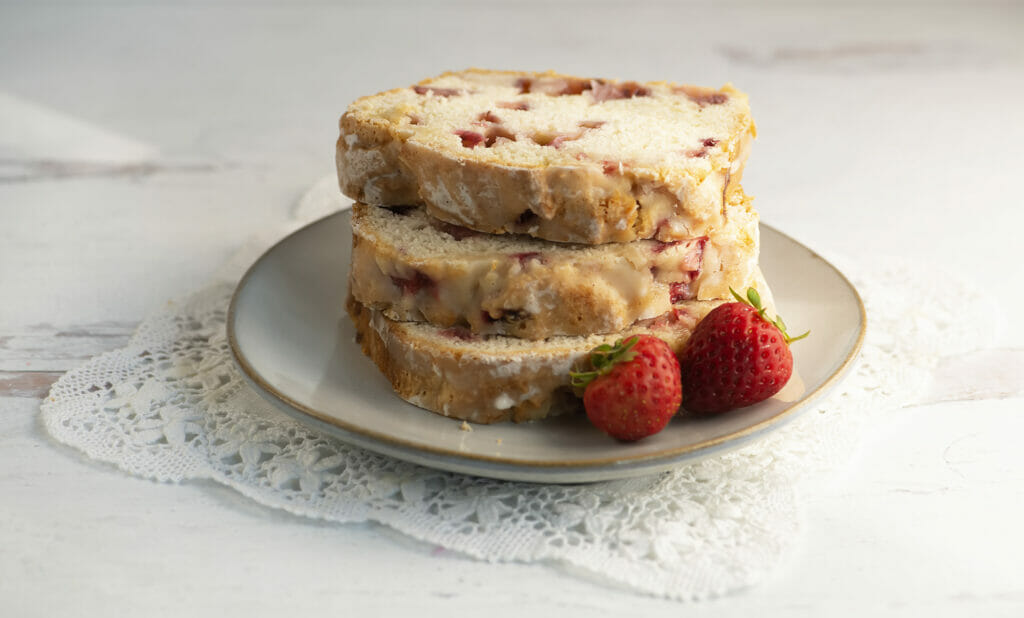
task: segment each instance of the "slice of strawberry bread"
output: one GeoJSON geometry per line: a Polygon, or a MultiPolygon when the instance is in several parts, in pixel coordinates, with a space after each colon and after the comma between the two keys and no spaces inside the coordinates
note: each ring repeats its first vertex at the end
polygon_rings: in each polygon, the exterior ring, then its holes
{"type": "Polygon", "coordinates": [[[692,301],[666,315],[635,326],[621,333],[575,337],[553,337],[539,342],[508,337],[477,335],[462,327],[441,328],[424,323],[394,321],[349,296],[347,307],[363,351],[377,366],[401,398],[413,404],[447,417],[478,423],[533,420],[579,410],[579,401],[572,395],[569,372],[597,346],[612,343],[629,334],[648,333],[663,339],[678,353],[700,318],[725,301],[692,301]]]}
{"type": "Polygon", "coordinates": [[[757,216],[739,192],[729,207],[729,224],[708,230],[708,236],[668,242],[649,240],[593,246],[554,243],[520,235],[489,235],[434,219],[420,207],[380,207],[356,203],[352,215],[353,245],[348,291],[358,301],[396,320],[428,322],[437,326],[465,326],[474,333],[507,335],[527,339],[541,339],[555,335],[585,335],[618,332],[637,322],[667,313],[689,301],[730,298],[728,288],[747,289],[758,277],[758,237],[757,216]]]}
{"type": "MultiPolygon", "coordinates": [[[[579,410],[579,402],[570,389],[570,370],[580,370],[580,363],[597,346],[611,343],[633,334],[645,333],[663,339],[678,355],[701,319],[727,300],[688,301],[655,318],[641,321],[617,333],[582,336],[557,336],[537,341],[498,335],[479,335],[462,326],[440,327],[421,322],[396,321],[364,305],[349,294],[346,307],[357,333],[356,338],[362,349],[388,380],[399,397],[413,404],[447,417],[482,423],[509,421],[522,422],[579,410]]],[[[772,295],[759,271],[754,283],[768,312],[775,313],[772,295]]]]}
{"type": "Polygon", "coordinates": [[[342,116],[336,154],[341,190],[361,202],[386,205],[424,205],[435,218],[488,233],[518,233],[561,242],[596,244],[653,238],[665,242],[697,238],[726,223],[728,197],[737,188],[755,131],[746,95],[728,85],[715,89],[661,82],[640,83],[574,77],[553,73],[505,72],[471,69],[426,80],[410,88],[396,89],[356,100],[342,116]]]}

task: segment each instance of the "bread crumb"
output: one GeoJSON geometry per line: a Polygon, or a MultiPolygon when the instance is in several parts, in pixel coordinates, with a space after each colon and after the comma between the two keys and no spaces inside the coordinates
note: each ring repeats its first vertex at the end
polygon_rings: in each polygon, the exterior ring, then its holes
{"type": "Polygon", "coordinates": [[[502,444],[502,440],[501,438],[497,438],[496,441],[497,444],[502,444]]]}
{"type": "Polygon", "coordinates": [[[473,428],[465,421],[464,420],[460,426],[460,430],[463,431],[473,431],[473,428]]]}

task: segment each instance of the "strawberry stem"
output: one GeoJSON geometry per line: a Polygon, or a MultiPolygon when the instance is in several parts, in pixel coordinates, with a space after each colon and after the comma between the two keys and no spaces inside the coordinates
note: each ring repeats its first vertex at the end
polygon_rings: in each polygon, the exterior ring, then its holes
{"type": "Polygon", "coordinates": [[[746,298],[742,297],[740,294],[730,287],[730,292],[737,301],[754,307],[757,311],[759,316],[775,326],[779,330],[787,344],[797,341],[806,337],[810,334],[809,330],[798,336],[792,337],[787,333],[786,326],[781,316],[776,315],[774,320],[768,319],[766,315],[766,308],[762,307],[762,301],[756,289],[752,287],[748,288],[746,298]]]}
{"type": "Polygon", "coordinates": [[[624,362],[629,362],[635,357],[635,353],[632,349],[639,340],[635,335],[623,341],[619,340],[614,345],[604,344],[591,351],[589,360],[592,370],[584,372],[570,372],[571,384],[575,389],[585,389],[588,384],[602,375],[609,373],[615,365],[624,362]]]}

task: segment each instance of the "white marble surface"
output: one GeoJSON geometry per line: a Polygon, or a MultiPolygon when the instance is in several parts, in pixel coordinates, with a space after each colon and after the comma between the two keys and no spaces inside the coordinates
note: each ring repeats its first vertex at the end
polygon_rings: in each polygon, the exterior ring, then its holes
{"type": "Polygon", "coordinates": [[[405,84],[442,70],[470,66],[553,68],[572,73],[717,84],[729,80],[750,93],[760,132],[744,181],[766,221],[828,255],[896,254],[970,277],[997,298],[1003,314],[1017,315],[1024,298],[1019,242],[1024,212],[1015,182],[1024,166],[1024,126],[1016,113],[1024,88],[1024,11],[1019,5],[914,3],[897,6],[738,4],[715,8],[683,3],[606,2],[305,5],[225,3],[218,6],[5,4],[0,9],[0,482],[0,606],[4,615],[271,615],[333,611],[353,615],[439,615],[484,610],[490,614],[639,615],[902,616],[1024,616],[1024,536],[1020,524],[1024,477],[1020,465],[1024,327],[1005,322],[999,351],[946,360],[932,400],[963,399],[905,409],[870,430],[860,454],[840,475],[807,495],[802,545],[768,582],[717,601],[687,607],[595,586],[542,566],[483,564],[417,544],[377,526],[328,526],[259,507],[224,487],[202,484],[167,486],[131,478],[49,441],[37,420],[39,401],[58,373],[123,342],[147,310],[198,285],[250,236],[285,222],[303,188],[331,170],[336,117],[355,96],[405,84]]]}

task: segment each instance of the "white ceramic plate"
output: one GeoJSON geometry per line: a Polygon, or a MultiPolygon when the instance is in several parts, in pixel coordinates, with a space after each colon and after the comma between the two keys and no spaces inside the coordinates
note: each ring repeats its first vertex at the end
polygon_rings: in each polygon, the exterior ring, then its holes
{"type": "Polygon", "coordinates": [[[761,265],[791,332],[813,331],[810,337],[793,345],[797,376],[780,396],[748,408],[708,418],[676,418],[665,431],[633,444],[618,443],[593,428],[581,414],[522,424],[474,425],[472,431],[459,430],[462,423],[433,414],[402,401],[354,341],[354,330],[344,309],[351,240],[348,210],[313,223],[281,241],[258,260],[242,279],[232,300],[228,320],[228,337],[236,362],[252,386],[279,409],[342,440],[393,457],[444,470],[510,480],[563,483],[588,482],[648,474],[746,443],[775,429],[821,395],[849,369],[861,345],[865,328],[864,308],[855,289],[840,272],[809,249],[768,226],[761,225],[761,265]]]}

